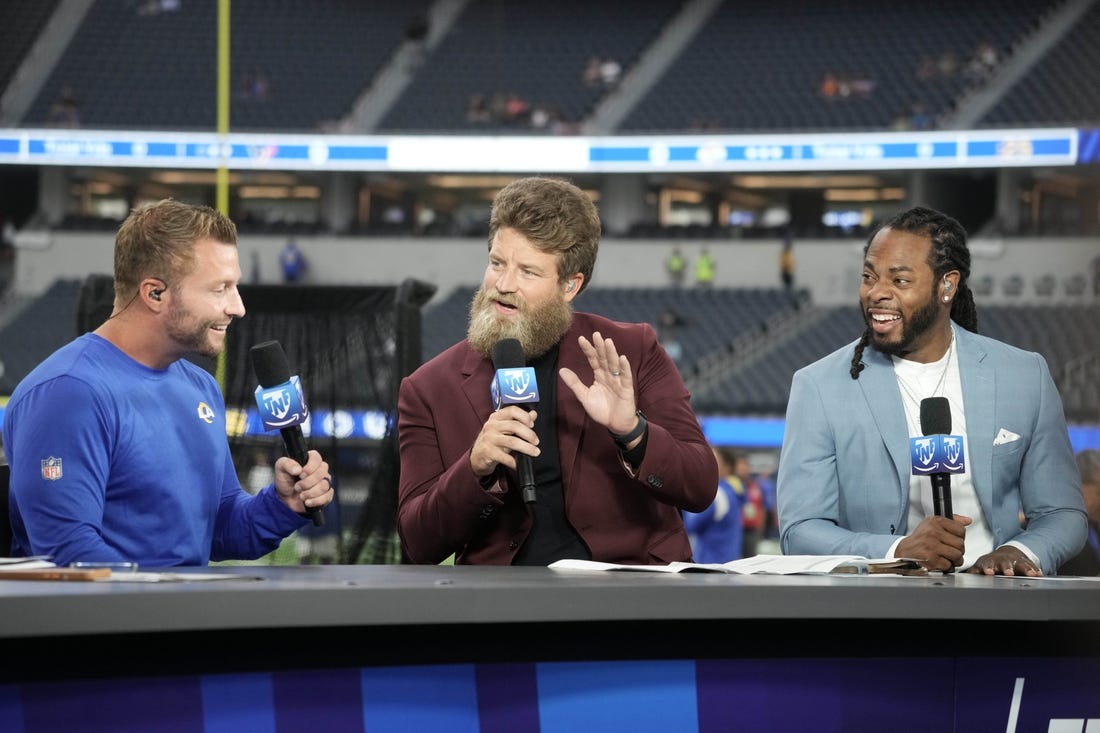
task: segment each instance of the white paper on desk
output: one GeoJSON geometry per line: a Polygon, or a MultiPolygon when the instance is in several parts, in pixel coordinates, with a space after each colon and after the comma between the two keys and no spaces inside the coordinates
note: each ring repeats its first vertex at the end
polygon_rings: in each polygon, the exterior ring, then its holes
{"type": "Polygon", "coordinates": [[[98,579],[97,582],[127,582],[146,583],[169,582],[205,582],[231,580],[260,580],[261,577],[237,574],[186,572],[155,572],[137,571],[135,572],[112,572],[109,577],[98,579]]]}
{"type": "Polygon", "coordinates": [[[665,565],[626,565],[584,560],[559,560],[550,565],[550,569],[567,570],[608,570],[676,573],[685,572],[711,572],[731,574],[828,574],[845,565],[859,566],[879,562],[894,562],[890,560],[876,561],[853,555],[757,555],[752,557],[719,564],[676,562],[665,565]]]}
{"type": "Polygon", "coordinates": [[[8,557],[0,558],[0,570],[19,570],[44,569],[56,567],[56,564],[49,560],[49,556],[31,556],[27,557],[8,558],[8,557]]]}
{"type": "Polygon", "coordinates": [[[577,559],[563,559],[550,564],[548,568],[556,570],[586,570],[607,571],[612,570],[674,573],[683,571],[685,568],[675,567],[675,564],[662,566],[654,565],[627,565],[577,559]]]}
{"type": "Polygon", "coordinates": [[[858,565],[868,563],[867,557],[848,555],[831,555],[827,556],[811,555],[758,555],[729,562],[722,565],[729,572],[743,574],[828,574],[843,565],[858,565]]]}

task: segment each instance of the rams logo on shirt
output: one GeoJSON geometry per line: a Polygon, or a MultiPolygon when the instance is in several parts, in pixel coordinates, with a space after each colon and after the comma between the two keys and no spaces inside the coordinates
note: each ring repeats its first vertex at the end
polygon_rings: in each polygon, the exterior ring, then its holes
{"type": "Polygon", "coordinates": [[[212,424],[215,418],[215,414],[211,407],[204,402],[199,402],[197,409],[198,417],[207,424],[212,424]]]}

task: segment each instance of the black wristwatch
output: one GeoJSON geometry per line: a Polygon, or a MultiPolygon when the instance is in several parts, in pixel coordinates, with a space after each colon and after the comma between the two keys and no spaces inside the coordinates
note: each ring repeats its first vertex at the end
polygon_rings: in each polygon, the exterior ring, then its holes
{"type": "Polygon", "coordinates": [[[629,444],[644,434],[648,426],[648,422],[643,412],[637,409],[636,414],[638,418],[638,422],[634,429],[626,434],[619,434],[609,431],[612,438],[620,450],[626,450],[629,444]]]}

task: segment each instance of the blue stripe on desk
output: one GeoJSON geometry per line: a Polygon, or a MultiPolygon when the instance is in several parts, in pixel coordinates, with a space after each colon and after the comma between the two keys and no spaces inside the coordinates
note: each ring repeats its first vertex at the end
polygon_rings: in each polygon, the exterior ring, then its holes
{"type": "MultiPolygon", "coordinates": [[[[428,733],[436,731],[479,733],[478,702],[474,664],[459,664],[392,668],[361,669],[362,701],[361,724],[365,726],[350,730],[383,731],[414,731],[428,733]]],[[[321,726],[313,730],[349,730],[342,728],[321,726]]]]}
{"type": "Polygon", "coordinates": [[[276,733],[273,681],[270,673],[249,674],[206,675],[202,677],[202,697],[204,726],[203,733],[240,733],[245,730],[251,733],[276,733]]]}
{"type": "Polygon", "coordinates": [[[679,661],[542,663],[537,666],[540,727],[541,733],[574,733],[579,730],[630,731],[634,733],[667,733],[671,731],[694,731],[698,729],[694,660],[679,661]]]}

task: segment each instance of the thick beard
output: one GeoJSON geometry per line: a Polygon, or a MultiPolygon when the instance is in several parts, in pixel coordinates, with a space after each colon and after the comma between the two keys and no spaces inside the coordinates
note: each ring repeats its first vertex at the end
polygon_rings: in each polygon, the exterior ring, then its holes
{"type": "Polygon", "coordinates": [[[871,333],[870,340],[871,346],[878,352],[891,356],[904,357],[914,350],[914,342],[930,330],[937,320],[939,312],[939,307],[935,300],[933,291],[933,297],[923,306],[904,321],[901,337],[897,342],[886,342],[881,340],[871,327],[871,317],[862,303],[860,307],[866,324],[871,333]]]}
{"type": "Polygon", "coordinates": [[[473,350],[491,359],[492,346],[501,339],[514,338],[519,341],[527,358],[531,360],[543,355],[559,342],[571,324],[572,309],[569,303],[561,299],[550,299],[544,304],[531,309],[525,301],[515,299],[519,312],[516,318],[501,318],[495,312],[493,300],[501,298],[499,292],[480,286],[471,303],[467,339],[473,350]]]}

